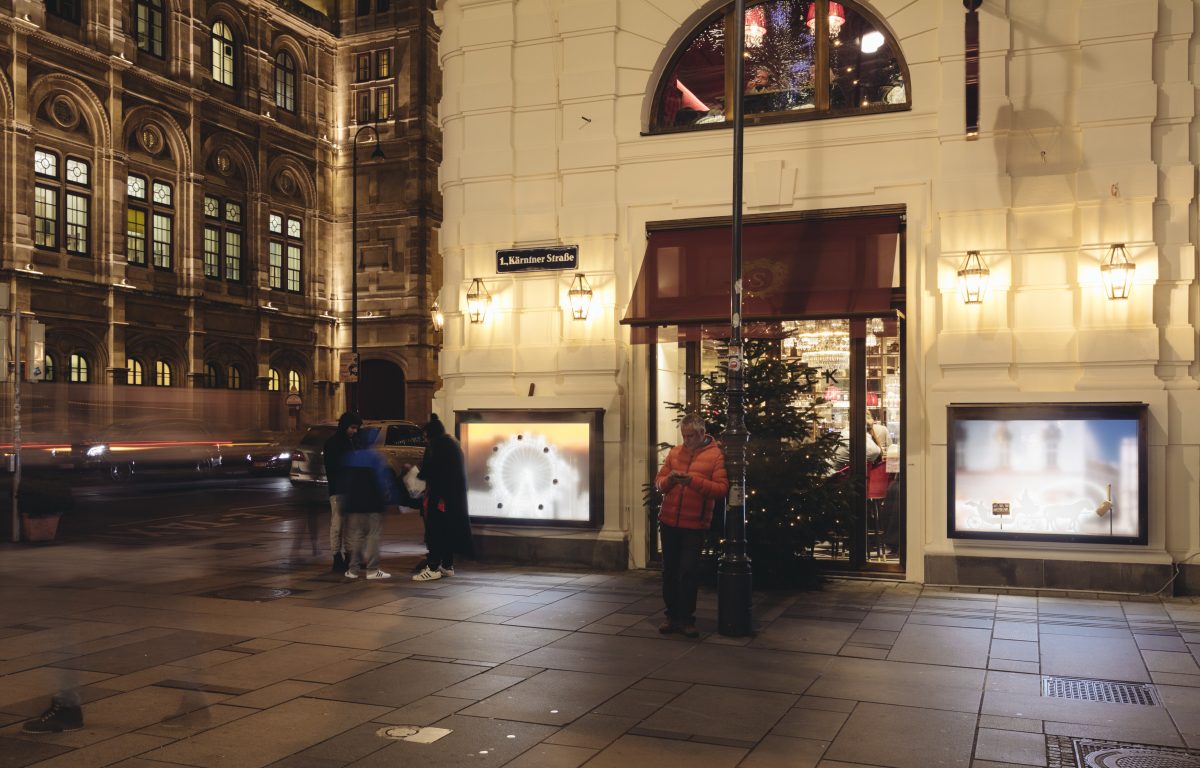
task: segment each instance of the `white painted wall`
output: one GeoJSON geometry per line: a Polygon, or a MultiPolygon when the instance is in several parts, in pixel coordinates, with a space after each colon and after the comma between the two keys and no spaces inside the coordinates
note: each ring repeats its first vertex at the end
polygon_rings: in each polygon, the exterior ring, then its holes
{"type": "MultiPolygon", "coordinates": [[[[987,0],[981,12],[982,130],[978,141],[963,140],[963,8],[960,0],[878,0],[862,4],[890,27],[910,68],[911,112],[748,128],[745,136],[746,212],[755,213],[903,203],[908,209],[908,445],[909,579],[923,580],[922,553],[1054,556],[1065,559],[1164,562],[1200,553],[1200,393],[1197,389],[1195,82],[1189,60],[1197,59],[1196,0],[987,0]],[[952,402],[1143,401],[1151,404],[1151,541],[1147,547],[962,543],[945,538],[945,405],[952,402]],[[1102,296],[1098,266],[1111,242],[1126,242],[1138,268],[1132,298],[1113,303],[1102,296]],[[981,250],[992,271],[992,291],[983,306],[965,307],[957,298],[954,273],[968,248],[981,250]]],[[[470,407],[605,407],[606,513],[603,538],[634,537],[643,523],[640,488],[646,465],[645,355],[620,324],[641,262],[647,221],[729,215],[731,132],[644,136],[654,87],[675,45],[719,4],[691,0],[441,0],[444,155],[442,168],[445,337],[437,410],[444,414],[470,407]],[[495,249],[559,243],[580,245],[580,266],[597,292],[591,318],[580,324],[564,312],[570,274],[495,275],[495,249]],[[470,325],[460,312],[471,278],[484,277],[496,303],[488,324],[470,325]]]]}

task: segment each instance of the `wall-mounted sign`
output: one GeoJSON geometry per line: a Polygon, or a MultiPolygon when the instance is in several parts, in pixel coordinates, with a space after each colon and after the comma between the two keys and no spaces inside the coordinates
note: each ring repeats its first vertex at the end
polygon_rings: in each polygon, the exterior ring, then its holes
{"type": "Polygon", "coordinates": [[[498,273],[546,270],[573,270],[578,268],[578,245],[533,248],[511,249],[497,250],[496,255],[498,273]]]}

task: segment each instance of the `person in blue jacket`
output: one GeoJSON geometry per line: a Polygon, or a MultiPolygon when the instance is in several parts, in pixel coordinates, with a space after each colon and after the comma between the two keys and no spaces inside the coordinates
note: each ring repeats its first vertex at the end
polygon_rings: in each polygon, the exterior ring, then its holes
{"type": "Polygon", "coordinates": [[[392,473],[383,455],[368,448],[357,446],[343,456],[342,480],[345,499],[343,508],[349,520],[348,551],[349,565],[344,577],[353,579],[359,577],[364,558],[366,562],[366,579],[387,579],[392,575],[379,568],[381,534],[385,510],[398,511],[399,493],[392,473]]]}

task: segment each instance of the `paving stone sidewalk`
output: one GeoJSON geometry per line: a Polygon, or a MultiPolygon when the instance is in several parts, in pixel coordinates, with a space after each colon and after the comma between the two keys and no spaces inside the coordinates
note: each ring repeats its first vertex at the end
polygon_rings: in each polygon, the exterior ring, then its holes
{"type": "Polygon", "coordinates": [[[987,594],[882,582],[835,581],[818,593],[756,594],[757,635],[735,639],[715,635],[716,596],[702,593],[699,641],[657,634],[661,608],[655,572],[600,573],[462,562],[456,577],[419,584],[406,578],[419,553],[412,521],[391,520],[384,559],[392,581],[352,582],[326,572],[324,555],[297,554],[289,524],[266,525],[201,540],[131,546],[73,541],[44,547],[0,546],[0,766],[236,767],[457,766],[552,768],[889,766],[893,768],[1111,765],[1200,766],[1200,708],[1200,604],[1193,600],[1123,599],[1092,595],[987,594]],[[57,735],[25,735],[20,723],[43,710],[58,687],[73,682],[82,688],[85,729],[57,735]],[[1043,676],[1065,677],[1054,690],[1069,698],[1045,695],[1043,676]],[[1149,703],[1120,703],[1133,691],[1149,703]]]}

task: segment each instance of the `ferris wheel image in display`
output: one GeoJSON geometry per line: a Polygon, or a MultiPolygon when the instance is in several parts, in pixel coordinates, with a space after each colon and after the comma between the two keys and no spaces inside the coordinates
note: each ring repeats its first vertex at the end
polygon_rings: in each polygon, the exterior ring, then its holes
{"type": "Polygon", "coordinates": [[[502,517],[515,517],[531,519],[562,520],[587,519],[589,506],[586,490],[581,493],[579,472],[561,451],[543,434],[529,429],[510,436],[494,444],[486,463],[487,500],[470,499],[471,513],[502,517]]]}

